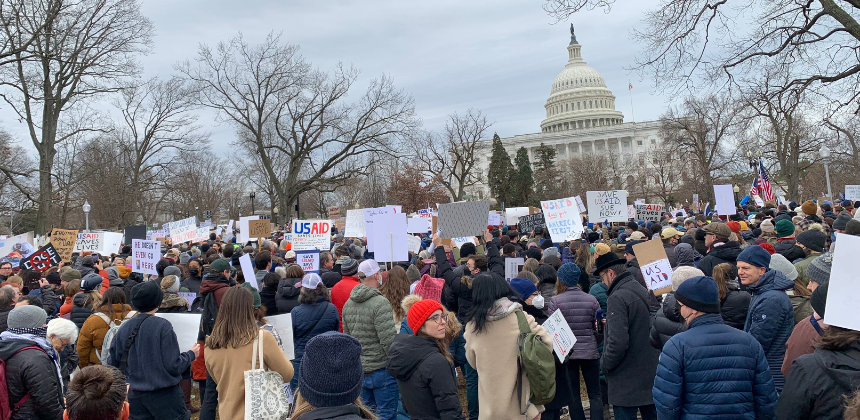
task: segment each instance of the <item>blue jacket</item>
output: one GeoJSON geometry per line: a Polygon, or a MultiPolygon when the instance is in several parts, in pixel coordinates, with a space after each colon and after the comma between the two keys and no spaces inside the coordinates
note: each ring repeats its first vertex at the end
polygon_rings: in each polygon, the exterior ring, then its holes
{"type": "Polygon", "coordinates": [[[790,280],[781,272],[777,270],[768,269],[755,285],[749,286],[748,290],[752,295],[747,316],[744,327],[744,331],[750,333],[761,345],[764,350],[777,392],[781,392],[785,383],[785,378],[781,371],[786,349],[786,343],[794,328],[794,309],[786,291],[794,286],[794,282],[790,280]]]}
{"type": "Polygon", "coordinates": [[[763,349],[753,337],[725,324],[719,314],[703,314],[692,320],[688,330],[672,337],[665,345],[661,354],[652,392],[659,419],[773,419],[778,397],[763,349]]]}
{"type": "Polygon", "coordinates": [[[294,360],[300,361],[307,343],[310,339],[320,334],[331,331],[339,331],[340,327],[340,318],[336,307],[331,303],[326,301],[323,297],[319,297],[317,303],[312,305],[308,304],[302,304],[292,309],[291,314],[293,338],[294,350],[294,360]]]}

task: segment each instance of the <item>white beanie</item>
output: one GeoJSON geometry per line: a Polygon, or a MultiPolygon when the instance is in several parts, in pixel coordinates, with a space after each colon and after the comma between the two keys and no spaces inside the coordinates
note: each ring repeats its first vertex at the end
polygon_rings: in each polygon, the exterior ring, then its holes
{"type": "Polygon", "coordinates": [[[770,269],[776,270],[782,272],[788,279],[793,281],[796,280],[799,274],[795,266],[782,255],[778,253],[774,253],[776,254],[771,255],[771,260],[769,266],[770,269]]]}
{"type": "Polygon", "coordinates": [[[681,284],[685,281],[691,278],[699,276],[706,276],[700,269],[694,267],[686,266],[680,266],[673,271],[671,279],[672,283],[672,288],[675,292],[681,284]]]}

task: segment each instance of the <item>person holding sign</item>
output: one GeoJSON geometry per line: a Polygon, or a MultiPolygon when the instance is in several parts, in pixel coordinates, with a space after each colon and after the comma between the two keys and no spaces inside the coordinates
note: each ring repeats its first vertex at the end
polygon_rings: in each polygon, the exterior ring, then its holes
{"type": "Polygon", "coordinates": [[[777,400],[777,395],[763,349],[753,337],[724,324],[720,312],[719,292],[716,282],[711,277],[697,276],[683,282],[675,292],[675,297],[680,305],[680,311],[688,330],[671,337],[662,350],[652,392],[659,419],[699,418],[766,419],[773,418],[777,400]]]}

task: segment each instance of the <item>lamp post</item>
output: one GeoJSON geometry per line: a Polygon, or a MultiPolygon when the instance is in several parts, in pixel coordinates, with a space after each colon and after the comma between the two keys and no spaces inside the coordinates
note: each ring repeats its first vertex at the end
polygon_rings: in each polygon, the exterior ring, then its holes
{"type": "Polygon", "coordinates": [[[739,205],[738,196],[740,189],[736,184],[735,186],[734,184],[733,189],[735,200],[736,206],[738,206],[739,205]]]}
{"type": "Polygon", "coordinates": [[[255,214],[254,201],[256,194],[256,189],[251,189],[249,192],[249,196],[251,203],[252,211],[252,215],[254,215],[255,214]]]}
{"type": "Polygon", "coordinates": [[[824,162],[826,177],[828,197],[832,199],[832,194],[830,181],[829,170],[829,162],[831,154],[829,149],[825,144],[820,150],[820,156],[824,162]]]}
{"type": "Polygon", "coordinates": [[[277,217],[279,208],[276,206],[272,209],[273,217],[273,222],[277,230],[278,226],[278,221],[277,217]]]}
{"type": "Polygon", "coordinates": [[[746,154],[748,160],[748,164],[753,172],[757,174],[758,172],[758,163],[762,156],[761,150],[757,150],[755,153],[751,150],[748,150],[746,154]]]}
{"type": "Polygon", "coordinates": [[[200,220],[199,213],[199,207],[197,206],[195,206],[195,214],[198,224],[200,220]]]}
{"type": "Polygon", "coordinates": [[[86,231],[89,232],[89,213],[91,209],[91,205],[89,205],[87,200],[85,200],[85,202],[83,206],[82,205],[82,209],[85,215],[86,225],[86,231]]]}

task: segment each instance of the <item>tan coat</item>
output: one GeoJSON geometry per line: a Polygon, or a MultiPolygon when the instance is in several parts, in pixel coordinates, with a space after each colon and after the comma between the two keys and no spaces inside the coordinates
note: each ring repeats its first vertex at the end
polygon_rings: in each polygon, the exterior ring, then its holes
{"type": "MultiPolygon", "coordinates": [[[[217,385],[218,397],[218,412],[220,420],[240,420],[244,418],[245,402],[244,372],[251,369],[253,342],[239,348],[206,349],[205,363],[208,371],[217,385]]],[[[280,347],[272,334],[268,331],[260,330],[263,337],[264,362],[266,370],[278,372],[282,377],[284,382],[288,382],[292,379],[294,371],[291,363],[280,347]]]]}
{"type": "MultiPolygon", "coordinates": [[[[478,393],[480,411],[479,420],[532,420],[543,411],[543,406],[536,406],[526,401],[530,393],[530,384],[523,373],[522,380],[522,392],[523,398],[522,407],[528,406],[525,416],[521,412],[516,383],[517,375],[517,340],[519,329],[515,311],[509,309],[504,317],[487,323],[483,332],[476,334],[474,330],[474,322],[470,321],[466,326],[464,336],[466,341],[465,350],[468,363],[477,370],[479,378],[478,393]]],[[[551,349],[551,338],[544,328],[536,323],[531,315],[525,314],[532,331],[540,336],[551,349]]]]}

